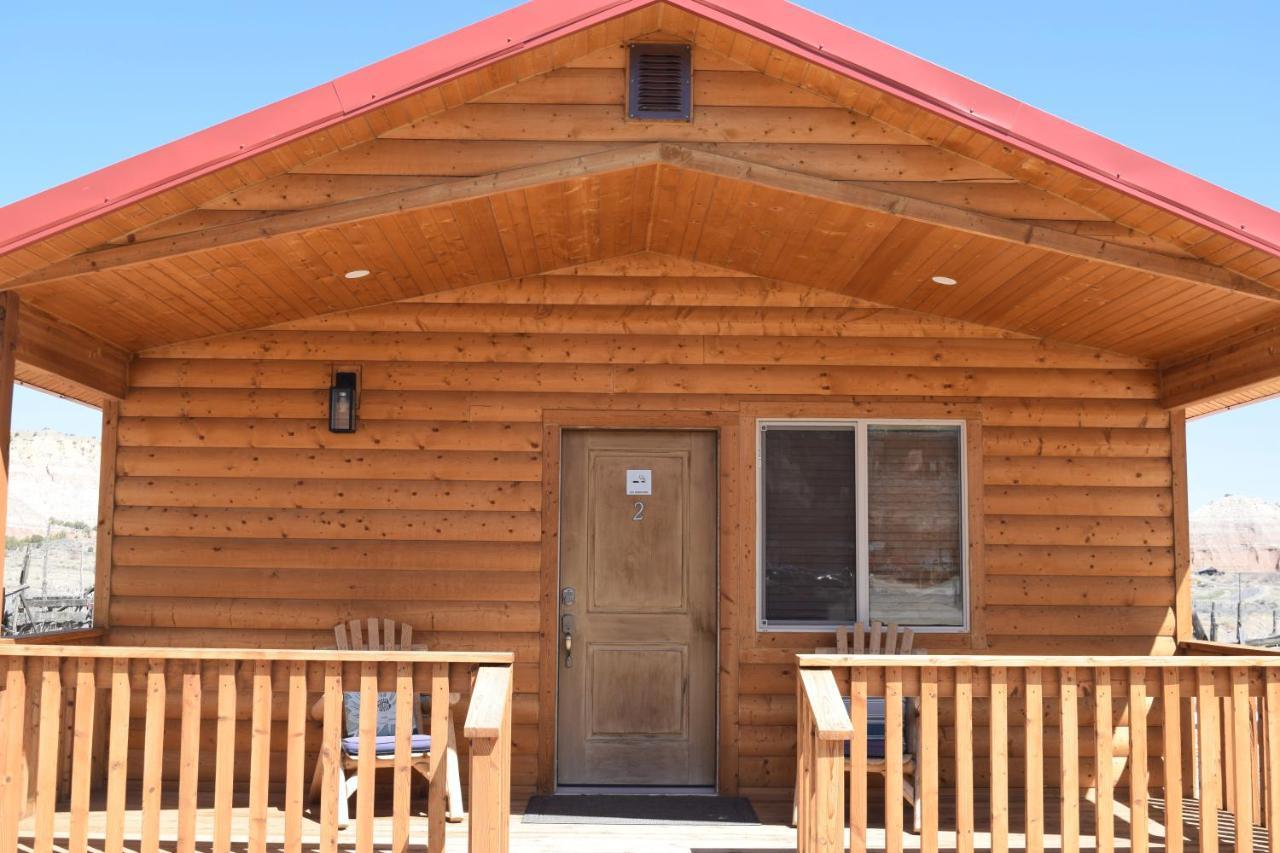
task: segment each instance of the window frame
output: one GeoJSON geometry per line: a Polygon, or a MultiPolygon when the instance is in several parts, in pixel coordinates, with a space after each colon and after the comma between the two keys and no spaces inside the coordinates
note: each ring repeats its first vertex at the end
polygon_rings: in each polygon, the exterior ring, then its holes
{"type": "Polygon", "coordinates": [[[843,622],[771,622],[765,618],[765,492],[764,435],[769,427],[800,430],[848,429],[854,438],[856,619],[864,624],[870,624],[870,589],[868,428],[874,426],[913,428],[941,426],[958,428],[960,491],[960,536],[962,600],[962,620],[960,625],[936,626],[918,626],[901,620],[898,625],[909,627],[916,633],[941,634],[967,634],[971,631],[972,575],[970,560],[971,544],[968,421],[960,418],[757,418],[755,422],[756,514],[756,533],[755,542],[756,630],[763,633],[794,633],[835,631],[843,622]]]}

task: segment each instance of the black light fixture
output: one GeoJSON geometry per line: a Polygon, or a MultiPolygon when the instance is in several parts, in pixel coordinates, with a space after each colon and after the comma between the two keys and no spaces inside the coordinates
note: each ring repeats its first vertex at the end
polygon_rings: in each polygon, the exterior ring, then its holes
{"type": "Polygon", "coordinates": [[[336,372],[330,392],[329,430],[334,433],[352,433],[356,432],[357,376],[356,372],[336,372]]]}

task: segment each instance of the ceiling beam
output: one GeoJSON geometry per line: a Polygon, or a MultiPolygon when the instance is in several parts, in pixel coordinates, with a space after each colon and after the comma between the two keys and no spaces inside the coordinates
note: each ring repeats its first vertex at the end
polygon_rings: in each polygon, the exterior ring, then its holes
{"type": "Polygon", "coordinates": [[[662,145],[649,143],[444,183],[434,182],[415,189],[396,191],[284,214],[275,214],[250,221],[208,228],[204,230],[80,254],[0,285],[0,291],[21,288],[56,280],[275,237],[358,222],[388,215],[490,196],[515,190],[661,163],[663,154],[662,145]]]}
{"type": "Polygon", "coordinates": [[[1255,386],[1280,381],[1280,328],[1273,328],[1236,341],[1183,363],[1166,367],[1161,372],[1161,402],[1164,407],[1172,409],[1183,408],[1255,386]]]}
{"type": "Polygon", "coordinates": [[[896,194],[886,190],[808,175],[684,146],[662,143],[649,143],[456,181],[389,193],[286,214],[82,254],[0,285],[0,291],[303,231],[325,228],[396,213],[493,195],[514,190],[644,166],[660,164],[743,181],[923,223],[1238,293],[1280,303],[1280,291],[1238,273],[1194,259],[1173,257],[1153,251],[896,194]]]}
{"type": "Polygon", "coordinates": [[[1196,260],[1172,257],[1154,251],[1116,244],[1093,238],[905,196],[853,182],[840,182],[747,162],[715,153],[676,146],[664,146],[664,162],[711,174],[748,181],[778,189],[1017,244],[1030,246],[1094,261],[1228,290],[1266,300],[1280,302],[1280,291],[1232,271],[1196,260]]]}

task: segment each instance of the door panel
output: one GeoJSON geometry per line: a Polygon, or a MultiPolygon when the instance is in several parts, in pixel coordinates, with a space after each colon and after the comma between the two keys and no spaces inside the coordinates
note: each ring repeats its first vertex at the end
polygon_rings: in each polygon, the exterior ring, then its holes
{"type": "Polygon", "coordinates": [[[558,780],[561,785],[713,785],[715,774],[716,621],[715,584],[717,507],[714,434],[702,432],[566,431],[563,436],[561,490],[561,626],[572,622],[572,654],[566,655],[562,630],[559,654],[558,780]],[[628,484],[635,471],[648,472],[649,494],[628,494],[628,484]],[[572,604],[562,594],[572,588],[572,604]]]}

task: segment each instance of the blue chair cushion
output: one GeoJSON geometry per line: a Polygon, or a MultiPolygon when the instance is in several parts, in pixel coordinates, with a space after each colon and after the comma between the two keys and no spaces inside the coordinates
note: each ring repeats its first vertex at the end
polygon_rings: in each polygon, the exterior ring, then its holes
{"type": "MultiPolygon", "coordinates": [[[[375,756],[380,757],[393,757],[395,753],[395,735],[380,735],[375,738],[375,756]]],[[[431,735],[416,734],[411,736],[411,752],[424,754],[430,751],[431,735]]],[[[358,756],[361,746],[361,739],[357,736],[344,737],[341,748],[350,756],[358,756]]]]}

